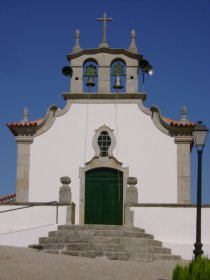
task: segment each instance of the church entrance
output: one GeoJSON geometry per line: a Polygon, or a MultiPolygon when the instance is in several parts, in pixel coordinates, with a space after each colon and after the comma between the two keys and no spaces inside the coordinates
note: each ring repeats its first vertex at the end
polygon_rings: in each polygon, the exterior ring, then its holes
{"type": "Polygon", "coordinates": [[[97,168],[89,170],[85,174],[85,224],[100,224],[119,225],[123,225],[123,172],[115,169],[109,168],[97,168]]]}

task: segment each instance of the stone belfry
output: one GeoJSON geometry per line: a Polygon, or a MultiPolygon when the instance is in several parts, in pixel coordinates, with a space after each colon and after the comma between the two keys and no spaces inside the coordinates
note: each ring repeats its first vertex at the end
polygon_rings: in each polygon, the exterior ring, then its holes
{"type": "Polygon", "coordinates": [[[67,55],[67,60],[69,61],[71,69],[71,79],[70,92],[74,94],[81,94],[85,92],[85,87],[93,87],[97,85],[97,89],[93,89],[95,93],[102,94],[108,94],[116,92],[119,89],[123,88],[122,92],[129,94],[138,94],[138,74],[140,65],[143,60],[143,56],[138,53],[135,41],[135,31],[131,30],[129,49],[115,48],[110,48],[106,38],[106,27],[107,21],[111,21],[112,19],[106,17],[106,13],[104,13],[103,18],[97,18],[97,20],[103,22],[103,29],[102,40],[98,48],[88,49],[82,49],[80,46],[80,34],[79,30],[76,30],[75,37],[75,45],[71,53],[67,55]],[[111,78],[115,75],[115,83],[114,85],[111,78]],[[124,83],[122,87],[121,83],[121,78],[123,78],[124,83]],[[113,85],[116,90],[112,91],[113,85]]]}

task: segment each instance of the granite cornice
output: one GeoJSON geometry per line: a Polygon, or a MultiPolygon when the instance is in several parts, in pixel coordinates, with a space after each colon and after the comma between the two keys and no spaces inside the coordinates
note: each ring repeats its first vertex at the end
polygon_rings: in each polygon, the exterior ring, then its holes
{"type": "Polygon", "coordinates": [[[163,124],[162,119],[160,111],[158,107],[154,106],[153,105],[150,109],[151,113],[152,113],[151,117],[153,121],[153,122],[158,129],[162,132],[167,135],[169,135],[169,129],[166,124],[165,126],[164,123],[163,124]]]}
{"type": "Polygon", "coordinates": [[[36,135],[34,136],[37,136],[42,134],[48,130],[53,124],[56,118],[56,113],[58,109],[57,105],[53,105],[49,107],[45,116],[42,121],[38,126],[36,131],[36,135]]]}
{"type": "Polygon", "coordinates": [[[36,136],[40,135],[47,131],[52,126],[56,119],[58,117],[62,116],[68,112],[71,106],[71,103],[67,100],[65,107],[61,109],[62,108],[59,108],[55,105],[53,105],[49,107],[46,115],[43,120],[37,128],[35,137],[36,136]]]}
{"type": "Polygon", "coordinates": [[[143,101],[145,100],[138,100],[138,106],[141,111],[147,115],[151,117],[152,115],[152,113],[150,109],[144,106],[143,101]]]}
{"type": "Polygon", "coordinates": [[[108,101],[115,102],[119,102],[122,100],[126,100],[126,103],[128,100],[128,103],[132,102],[132,100],[141,100],[145,101],[147,96],[146,93],[128,93],[108,94],[104,94],[90,93],[92,94],[86,93],[63,93],[63,98],[66,100],[71,100],[72,103],[81,103],[82,99],[85,103],[86,101],[88,102],[91,100],[97,100],[105,103],[108,101]]]}
{"type": "Polygon", "coordinates": [[[180,125],[172,125],[166,121],[166,119],[162,116],[159,108],[155,106],[152,106],[150,109],[152,113],[152,117],[153,121],[157,128],[158,128],[164,133],[173,137],[178,136],[192,136],[193,130],[193,126],[189,125],[182,125],[180,122],[180,125]]]}
{"type": "Polygon", "coordinates": [[[67,56],[67,60],[70,61],[73,59],[74,59],[83,55],[93,55],[101,53],[105,53],[117,55],[118,54],[123,54],[128,57],[139,60],[140,62],[143,58],[144,57],[140,54],[134,53],[129,51],[125,49],[117,48],[116,49],[110,48],[97,48],[93,49],[85,49],[75,53],[68,54],[67,56]]]}
{"type": "Polygon", "coordinates": [[[15,139],[18,144],[29,144],[33,143],[34,139],[34,137],[33,136],[29,136],[23,135],[25,136],[18,135],[20,136],[16,136],[15,139]]]}
{"type": "Polygon", "coordinates": [[[193,136],[176,136],[174,140],[176,144],[192,144],[194,141],[193,136]]]}
{"type": "Polygon", "coordinates": [[[10,130],[15,137],[21,136],[22,137],[28,137],[33,136],[35,135],[37,130],[37,126],[16,126],[10,127],[8,126],[10,130]]]}
{"type": "Polygon", "coordinates": [[[42,134],[46,129],[47,131],[46,126],[51,127],[50,126],[51,126],[54,121],[55,113],[57,110],[57,106],[55,105],[51,105],[53,106],[50,106],[47,112],[47,113],[43,119],[39,119],[38,121],[32,121],[34,122],[28,121],[24,122],[10,123],[7,124],[8,127],[13,134],[15,136],[19,138],[20,137],[27,137],[34,136],[32,137],[42,134]],[[49,126],[49,123],[52,124],[49,126]]]}

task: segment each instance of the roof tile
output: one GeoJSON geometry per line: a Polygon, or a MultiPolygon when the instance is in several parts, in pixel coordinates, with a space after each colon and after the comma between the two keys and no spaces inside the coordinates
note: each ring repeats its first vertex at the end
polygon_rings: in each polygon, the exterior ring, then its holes
{"type": "Polygon", "coordinates": [[[193,127],[197,124],[196,123],[188,121],[189,122],[184,122],[170,119],[170,118],[163,117],[163,118],[169,125],[177,127],[193,127]]]}
{"type": "Polygon", "coordinates": [[[12,201],[15,201],[16,199],[16,194],[11,194],[4,196],[0,196],[0,203],[4,203],[12,201]]]}

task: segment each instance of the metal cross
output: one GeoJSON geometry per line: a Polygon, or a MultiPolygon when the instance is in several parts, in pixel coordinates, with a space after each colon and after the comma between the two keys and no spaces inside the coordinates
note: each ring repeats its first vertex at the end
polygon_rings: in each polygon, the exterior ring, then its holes
{"type": "Polygon", "coordinates": [[[107,41],[106,38],[106,21],[112,21],[112,18],[108,18],[106,17],[106,13],[104,13],[103,18],[97,18],[97,21],[103,21],[103,31],[102,42],[100,46],[103,47],[108,47],[107,41]]]}

